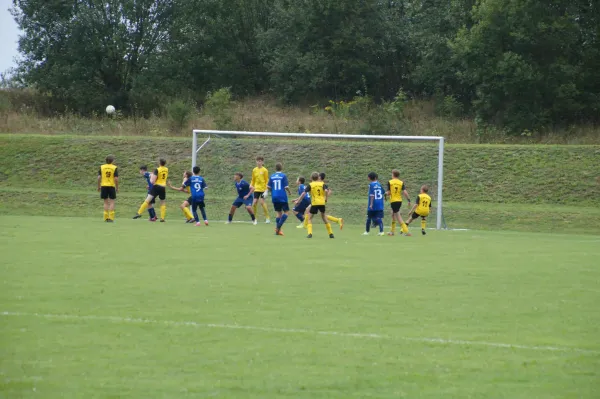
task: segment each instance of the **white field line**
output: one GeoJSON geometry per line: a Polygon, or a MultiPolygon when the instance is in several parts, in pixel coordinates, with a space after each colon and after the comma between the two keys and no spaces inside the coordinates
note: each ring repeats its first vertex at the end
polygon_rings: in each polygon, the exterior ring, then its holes
{"type": "Polygon", "coordinates": [[[31,317],[47,319],[68,320],[79,320],[102,321],[125,324],[151,324],[172,327],[186,327],[243,330],[258,331],[287,334],[295,334],[318,335],[387,340],[397,340],[445,345],[478,346],[539,351],[564,352],[571,352],[587,354],[600,355],[600,350],[593,350],[571,347],[513,344],[493,342],[421,337],[402,337],[373,333],[359,333],[302,329],[267,327],[240,325],[235,324],[201,323],[190,321],[177,321],[111,316],[52,314],[30,313],[3,311],[0,315],[7,317],[31,317]]]}

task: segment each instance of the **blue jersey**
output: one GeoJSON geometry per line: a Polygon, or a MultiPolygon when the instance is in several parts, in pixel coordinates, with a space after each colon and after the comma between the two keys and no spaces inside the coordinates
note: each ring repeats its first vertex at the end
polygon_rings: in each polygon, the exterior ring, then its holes
{"type": "Polygon", "coordinates": [[[147,182],[148,189],[148,193],[150,193],[152,190],[153,185],[151,182],[151,173],[146,171],[145,173],[144,171],[144,175],[143,175],[147,182]]]}
{"type": "MultiPolygon", "coordinates": [[[[303,204],[310,205],[310,193],[307,192],[305,196],[302,200],[301,203],[303,204]]],[[[305,192],[306,188],[307,187],[303,184],[300,184],[298,187],[298,195],[300,196],[305,192]]]]}
{"type": "Polygon", "coordinates": [[[184,187],[190,187],[190,192],[193,199],[198,200],[204,200],[204,194],[205,196],[204,189],[207,187],[204,178],[200,176],[194,175],[185,181],[184,187]]]}
{"type": "Polygon", "coordinates": [[[371,182],[369,188],[369,204],[370,206],[371,197],[373,197],[373,207],[367,209],[375,211],[380,211],[384,210],[384,191],[380,183],[377,181],[375,182],[371,182]]]}
{"type": "Polygon", "coordinates": [[[247,195],[250,191],[250,187],[249,183],[244,180],[240,180],[240,182],[235,182],[235,185],[238,195],[239,198],[242,198],[247,195]]]}
{"type": "Polygon", "coordinates": [[[288,201],[287,193],[285,189],[288,185],[288,181],[287,177],[284,173],[280,172],[275,172],[270,178],[268,183],[268,187],[270,187],[272,194],[272,203],[287,203],[288,201]]]}

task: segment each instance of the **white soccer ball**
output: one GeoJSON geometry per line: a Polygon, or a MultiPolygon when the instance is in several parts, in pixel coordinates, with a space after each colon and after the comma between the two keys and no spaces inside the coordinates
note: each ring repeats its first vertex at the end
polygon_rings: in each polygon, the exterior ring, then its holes
{"type": "Polygon", "coordinates": [[[111,115],[111,114],[115,113],[115,107],[111,105],[108,105],[105,110],[107,114],[111,115]]]}

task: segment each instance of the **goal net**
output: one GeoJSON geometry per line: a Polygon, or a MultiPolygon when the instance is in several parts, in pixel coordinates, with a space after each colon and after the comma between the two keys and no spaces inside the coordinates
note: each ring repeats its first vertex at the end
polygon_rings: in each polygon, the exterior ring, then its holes
{"type": "MultiPolygon", "coordinates": [[[[256,166],[255,158],[262,155],[265,159],[265,166],[272,175],[276,163],[281,162],[288,177],[292,194],[289,202],[297,197],[296,179],[303,175],[308,183],[311,172],[326,172],[326,182],[333,192],[327,205],[328,214],[344,218],[346,224],[364,225],[368,195],[367,174],[372,171],[377,173],[382,186],[386,188],[393,169],[398,170],[413,203],[422,185],[427,185],[433,202],[427,226],[439,229],[446,228],[443,216],[443,170],[444,138],[435,136],[390,136],[289,133],[200,130],[193,130],[192,167],[198,165],[210,188],[207,194],[206,201],[213,219],[225,219],[232,202],[236,195],[233,179],[234,172],[242,172],[246,181],[250,182],[252,169],[256,166]]],[[[403,218],[408,218],[409,206],[404,197],[401,212],[403,218]]],[[[386,203],[385,218],[386,230],[391,222],[389,203],[386,203]]],[[[256,214],[259,222],[265,220],[260,206],[256,214]]],[[[236,220],[247,220],[243,211],[236,215],[236,220]]],[[[272,218],[273,212],[269,197],[267,201],[272,218]]]]}

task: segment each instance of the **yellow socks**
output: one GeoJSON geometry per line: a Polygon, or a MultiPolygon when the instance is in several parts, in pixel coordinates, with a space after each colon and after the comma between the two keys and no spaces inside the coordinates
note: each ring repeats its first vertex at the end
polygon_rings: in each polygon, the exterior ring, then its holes
{"type": "Polygon", "coordinates": [[[108,216],[109,219],[114,221],[115,217],[115,211],[113,210],[111,211],[109,211],[108,216]]]}
{"type": "Polygon", "coordinates": [[[105,210],[104,210],[103,214],[104,220],[105,220],[109,219],[109,212],[105,210]]]}
{"type": "Polygon", "coordinates": [[[257,217],[257,210],[258,202],[254,204],[253,203],[252,207],[255,217],[257,217]]]}
{"type": "Polygon", "coordinates": [[[303,223],[304,228],[306,229],[308,225],[309,221],[309,217],[310,216],[306,215],[305,216],[303,223]]]}
{"type": "Polygon", "coordinates": [[[340,219],[329,215],[328,214],[327,219],[332,222],[340,224],[338,223],[340,223],[340,219]]]}
{"type": "Polygon", "coordinates": [[[328,223],[325,225],[327,230],[328,234],[331,234],[329,235],[333,234],[332,228],[330,223],[328,223]]]}
{"type": "Polygon", "coordinates": [[[144,201],[140,207],[137,213],[138,215],[142,215],[143,212],[147,209],[149,204],[145,201],[144,201]]]}
{"type": "Polygon", "coordinates": [[[401,226],[401,232],[405,234],[408,233],[408,228],[406,224],[407,223],[402,223],[401,226]]]}
{"type": "Polygon", "coordinates": [[[312,223],[308,223],[307,226],[308,234],[312,234],[312,227],[313,227],[312,223]]]}
{"type": "Polygon", "coordinates": [[[396,229],[396,222],[394,219],[391,224],[391,232],[394,233],[395,233],[396,229]]]}
{"type": "Polygon", "coordinates": [[[423,230],[427,229],[426,228],[427,223],[425,219],[422,219],[421,222],[421,229],[423,230]]]}
{"type": "Polygon", "coordinates": [[[166,205],[161,205],[160,208],[160,218],[164,220],[166,215],[166,205]]]}
{"type": "MultiPolygon", "coordinates": [[[[193,216],[189,208],[185,207],[182,209],[185,216],[187,220],[193,219],[193,216]]],[[[162,213],[162,208],[161,211],[162,213]]]]}
{"type": "Polygon", "coordinates": [[[265,203],[263,203],[261,204],[263,209],[264,213],[266,219],[269,219],[269,214],[267,206],[265,203]]]}

